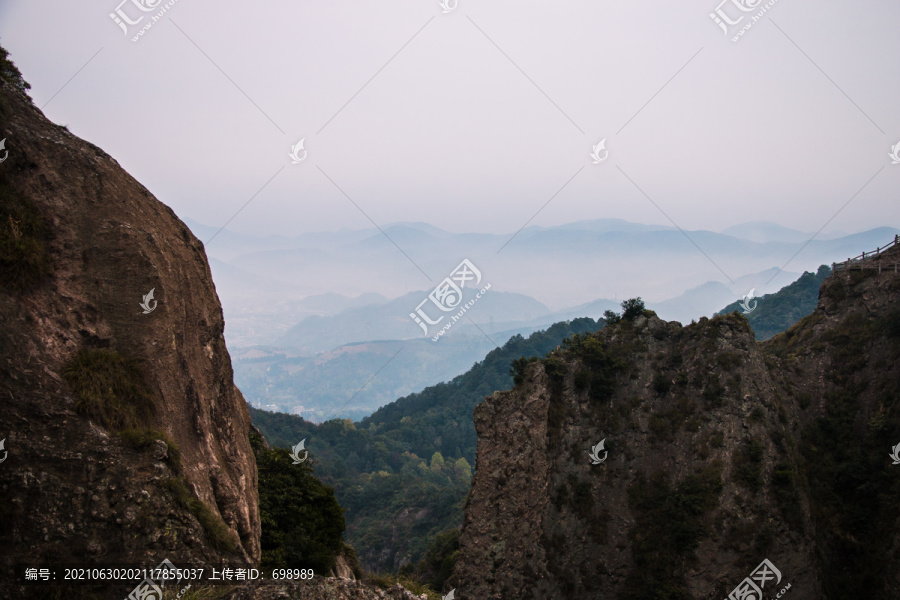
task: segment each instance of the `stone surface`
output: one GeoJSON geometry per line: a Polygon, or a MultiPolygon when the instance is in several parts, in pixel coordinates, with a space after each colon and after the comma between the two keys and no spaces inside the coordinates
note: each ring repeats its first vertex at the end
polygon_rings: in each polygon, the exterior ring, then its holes
{"type": "MultiPolygon", "coordinates": [[[[719,464],[723,486],[714,507],[702,514],[703,534],[691,560],[686,559],[675,569],[689,598],[724,598],[766,558],[780,569],[789,600],[820,600],[828,597],[821,581],[832,567],[825,564],[810,511],[808,484],[800,477],[796,490],[800,512],[792,523],[786,520],[772,481],[776,463],[803,475],[804,462],[799,452],[803,427],[825,413],[828,401],[841,386],[828,378],[838,361],[849,360],[839,328],[849,323],[887,317],[900,306],[900,275],[838,272],[823,283],[817,310],[786,333],[758,345],[744,318],[733,314],[687,326],[640,317],[630,326],[605,328],[592,337],[628,363],[619,372],[612,392],[598,402],[577,381],[584,364],[579,358],[562,357],[562,381],[554,386],[546,362],[529,365],[523,384],[486,398],[474,411],[478,438],[476,473],[466,505],[455,577],[459,599],[542,598],[624,598],[628,576],[641,577],[633,555],[636,541],[653,544],[636,525],[639,518],[629,495],[638,479],[660,474],[674,485],[703,468],[719,464]],[[761,445],[761,486],[752,492],[738,480],[735,456],[750,439],[761,445]],[[609,458],[594,466],[587,454],[604,437],[609,458]]],[[[855,376],[864,392],[852,395],[859,440],[866,436],[866,423],[884,409],[884,386],[897,385],[896,341],[877,336],[863,346],[855,376]]],[[[883,556],[883,598],[900,598],[900,536],[894,535],[883,556]]],[[[886,531],[900,531],[900,520],[894,513],[883,523],[886,531]]]]}
{"type": "Polygon", "coordinates": [[[174,562],[214,563],[227,554],[213,548],[199,520],[176,503],[161,483],[175,475],[163,441],[136,450],[97,423],[76,413],[74,392],[62,375],[63,366],[81,349],[109,349],[139,360],[157,411],[150,428],[164,432],[180,448],[184,482],[230,530],[238,546],[229,561],[259,561],[260,537],[256,463],[248,441],[250,418],[243,398],[233,383],[231,362],[223,336],[223,316],[203,246],[173,212],[101,150],[47,120],[26,97],[0,81],[0,99],[10,111],[4,134],[12,151],[2,166],[5,184],[29,198],[49,225],[52,274],[34,289],[18,293],[0,292],[0,393],[0,437],[6,437],[9,457],[0,467],[2,503],[0,560],[6,575],[14,560],[32,564],[92,561],[120,561],[153,566],[168,556],[174,562]],[[152,288],[158,305],[146,315],[139,303],[152,288]]]}

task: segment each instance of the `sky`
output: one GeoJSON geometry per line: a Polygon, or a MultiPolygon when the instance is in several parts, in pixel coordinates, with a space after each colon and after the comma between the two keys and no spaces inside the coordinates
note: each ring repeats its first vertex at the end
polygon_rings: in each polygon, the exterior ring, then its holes
{"type": "Polygon", "coordinates": [[[257,2],[177,0],[134,42],[131,38],[167,5],[159,0],[107,0],[51,1],[0,0],[0,40],[32,86],[31,97],[49,118],[103,149],[177,214],[211,226],[260,235],[360,229],[402,221],[425,222],[453,232],[514,233],[526,224],[550,226],[586,219],[611,218],[719,231],[737,223],[765,220],[807,232],[856,231],[900,223],[900,168],[888,155],[900,139],[900,1],[727,0],[566,2],[445,0],[447,13],[437,0],[257,2]],[[717,10],[729,21],[743,20],[723,31],[709,15],[717,10]],[[110,15],[117,15],[141,23],[121,29],[110,15]],[[295,165],[288,153],[302,139],[303,147],[295,165]],[[732,42],[742,25],[753,25],[732,42]]]}

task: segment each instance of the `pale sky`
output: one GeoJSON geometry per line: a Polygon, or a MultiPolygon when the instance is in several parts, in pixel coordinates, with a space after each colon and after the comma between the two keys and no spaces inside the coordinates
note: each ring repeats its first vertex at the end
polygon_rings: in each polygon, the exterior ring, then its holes
{"type": "MultiPolygon", "coordinates": [[[[235,232],[288,235],[418,220],[452,231],[513,233],[526,223],[547,226],[611,216],[646,223],[676,224],[686,230],[720,230],[740,222],[766,220],[804,231],[858,231],[882,225],[900,226],[900,168],[887,156],[900,139],[900,1],[779,0],[735,44],[710,18],[718,0],[615,2],[576,0],[562,2],[458,0],[457,8],[444,15],[438,0],[256,2],[179,0],[135,43],[129,40],[164,4],[142,13],[136,3],[155,5],[158,0],[108,0],[50,1],[0,0],[0,40],[32,86],[31,95],[49,118],[105,150],[177,214],[216,227],[226,224],[235,232]],[[132,20],[147,15],[125,35],[109,16],[117,7],[132,20]],[[588,153],[605,137],[608,160],[595,165],[588,153]],[[303,138],[307,159],[293,165],[287,153],[303,138]]],[[[765,5],[744,13],[730,0],[720,7],[732,20],[744,14],[743,25],[765,5]]]]}

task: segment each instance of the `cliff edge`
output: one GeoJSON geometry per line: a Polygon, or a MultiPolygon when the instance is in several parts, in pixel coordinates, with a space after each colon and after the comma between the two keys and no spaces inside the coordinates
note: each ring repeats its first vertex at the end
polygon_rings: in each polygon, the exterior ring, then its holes
{"type": "Polygon", "coordinates": [[[0,565],[7,576],[15,564],[126,562],[154,567],[164,555],[174,563],[259,562],[260,536],[256,465],[249,441],[250,420],[246,404],[233,383],[232,367],[223,336],[223,316],[203,246],[177,217],[103,151],[47,120],[18,86],[6,78],[0,79],[0,127],[8,156],[0,165],[0,388],[0,436],[9,455],[1,465],[0,565]]]}
{"type": "Polygon", "coordinates": [[[474,411],[478,438],[476,473],[465,509],[456,574],[457,598],[702,599],[780,597],[789,600],[837,600],[860,596],[881,600],[900,599],[900,518],[895,506],[900,498],[900,466],[894,466],[889,455],[900,436],[900,274],[870,270],[837,272],[823,282],[817,309],[785,333],[758,344],[743,315],[732,313],[685,326],[659,320],[653,312],[640,310],[594,334],[573,337],[543,360],[515,364],[516,387],[487,397],[474,411]]]}

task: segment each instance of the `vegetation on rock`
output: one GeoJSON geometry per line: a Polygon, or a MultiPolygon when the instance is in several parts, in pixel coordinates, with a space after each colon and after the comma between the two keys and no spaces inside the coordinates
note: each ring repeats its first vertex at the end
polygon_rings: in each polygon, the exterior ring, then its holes
{"type": "Polygon", "coordinates": [[[831,267],[821,265],[815,273],[805,272],[797,280],[773,294],[767,294],[755,300],[756,308],[748,314],[744,314],[740,302],[734,302],[723,309],[717,314],[727,314],[738,312],[746,317],[758,341],[767,340],[788,329],[803,318],[811,314],[817,305],[820,285],[831,273],[831,267]]]}
{"type": "Polygon", "coordinates": [[[35,206],[29,199],[12,188],[5,173],[0,173],[0,290],[9,293],[17,293],[33,289],[51,273],[52,264],[48,248],[50,233],[45,220],[35,206]]]}
{"type": "Polygon", "coordinates": [[[295,465],[286,449],[266,449],[258,432],[251,430],[250,437],[257,463],[260,498],[262,565],[263,569],[278,568],[311,568],[318,575],[325,575],[334,569],[336,557],[342,552],[345,526],[344,511],[338,504],[332,488],[325,485],[316,477],[310,460],[295,465]]]}
{"type": "Polygon", "coordinates": [[[76,398],[75,411],[96,421],[108,430],[115,431],[146,427],[155,413],[153,397],[147,385],[138,360],[107,349],[85,349],[79,351],[63,370],[63,374],[75,392],[76,398]]]}

